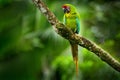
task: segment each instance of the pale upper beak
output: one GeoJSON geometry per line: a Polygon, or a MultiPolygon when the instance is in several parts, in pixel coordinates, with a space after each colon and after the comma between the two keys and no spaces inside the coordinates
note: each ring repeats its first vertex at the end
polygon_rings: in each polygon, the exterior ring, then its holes
{"type": "Polygon", "coordinates": [[[68,8],[63,8],[64,13],[69,13],[70,11],[70,9],[68,8]]]}

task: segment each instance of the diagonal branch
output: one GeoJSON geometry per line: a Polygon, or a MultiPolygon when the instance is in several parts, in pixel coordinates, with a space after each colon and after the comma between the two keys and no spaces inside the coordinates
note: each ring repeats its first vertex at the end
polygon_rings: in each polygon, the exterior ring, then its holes
{"type": "Polygon", "coordinates": [[[75,34],[73,34],[73,32],[69,29],[56,18],[55,16],[49,9],[42,1],[43,0],[33,0],[34,3],[44,15],[44,17],[45,15],[50,24],[54,27],[56,32],[63,37],[68,40],[73,42],[74,43],[75,43],[81,46],[94,53],[102,60],[108,64],[117,71],[119,71],[120,73],[120,63],[107,52],[105,51],[94,43],[83,37],[79,36],[75,34]]]}

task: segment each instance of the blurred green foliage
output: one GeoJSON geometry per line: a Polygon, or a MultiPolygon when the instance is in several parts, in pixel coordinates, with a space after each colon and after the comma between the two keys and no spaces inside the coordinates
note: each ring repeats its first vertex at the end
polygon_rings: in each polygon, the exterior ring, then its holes
{"type": "MultiPolygon", "coordinates": [[[[44,16],[44,15],[40,13],[40,12],[32,2],[32,0],[0,0],[0,80],[74,80],[76,79],[75,70],[75,66],[72,59],[70,48],[68,41],[64,39],[57,34],[55,32],[44,16]]],[[[69,3],[75,5],[80,13],[81,25],[81,31],[80,35],[81,35],[95,42],[109,52],[118,60],[120,60],[120,56],[119,52],[120,44],[120,3],[119,1],[105,0],[70,0],[51,0],[53,1],[47,0],[43,0],[54,13],[60,21],[62,21],[63,13],[62,9],[61,8],[62,4],[69,3]]],[[[97,56],[87,50],[80,47],[79,50],[79,80],[120,80],[120,73],[116,71],[109,66],[98,58],[97,56]]]]}

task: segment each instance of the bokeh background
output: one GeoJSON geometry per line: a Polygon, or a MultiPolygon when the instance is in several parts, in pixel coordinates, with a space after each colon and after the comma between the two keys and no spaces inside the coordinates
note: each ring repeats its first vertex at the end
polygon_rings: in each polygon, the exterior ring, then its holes
{"type": "MultiPolygon", "coordinates": [[[[44,16],[44,15],[40,13],[40,12],[33,3],[32,0],[0,0],[0,80],[76,80],[75,67],[73,61],[69,43],[68,41],[64,39],[56,33],[52,27],[48,22],[44,16]]],[[[90,40],[95,42],[96,43],[111,54],[116,59],[120,61],[120,1],[110,0],[43,0],[50,9],[56,16],[60,21],[62,21],[63,13],[61,6],[66,3],[73,4],[77,9],[80,14],[81,30],[80,34],[90,40]]],[[[120,80],[120,73],[116,71],[104,62],[102,61],[94,54],[81,47],[79,47],[79,76],[78,80],[120,80]]]]}

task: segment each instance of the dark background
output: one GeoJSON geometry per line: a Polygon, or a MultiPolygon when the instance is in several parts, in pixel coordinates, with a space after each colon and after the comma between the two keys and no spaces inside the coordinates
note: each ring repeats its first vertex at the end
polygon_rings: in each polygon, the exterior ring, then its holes
{"type": "MultiPolygon", "coordinates": [[[[67,41],[57,34],[55,32],[44,16],[40,12],[33,3],[32,0],[0,0],[0,80],[75,80],[76,76],[75,71],[75,66],[73,61],[69,43],[67,41]]],[[[96,43],[111,54],[116,59],[120,61],[120,3],[119,1],[111,0],[45,0],[43,1],[47,4],[51,11],[53,11],[57,18],[61,21],[62,21],[63,13],[61,6],[66,3],[73,4],[77,9],[80,14],[81,30],[80,34],[90,40],[95,42],[96,43]]],[[[116,71],[104,62],[102,61],[94,54],[81,47],[79,47],[79,79],[77,80],[120,80],[120,73],[116,71]]]]}

